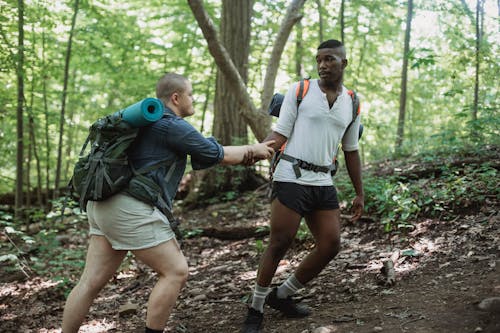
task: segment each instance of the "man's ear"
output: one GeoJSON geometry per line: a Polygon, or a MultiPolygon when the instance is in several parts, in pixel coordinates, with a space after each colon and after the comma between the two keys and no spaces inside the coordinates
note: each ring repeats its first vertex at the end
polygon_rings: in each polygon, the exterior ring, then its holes
{"type": "Polygon", "coordinates": [[[348,60],[346,59],[344,59],[342,60],[343,68],[346,68],[348,65],[348,60]]]}
{"type": "Polygon", "coordinates": [[[176,92],[175,92],[171,95],[170,99],[173,105],[177,106],[179,103],[179,94],[176,92]]]}

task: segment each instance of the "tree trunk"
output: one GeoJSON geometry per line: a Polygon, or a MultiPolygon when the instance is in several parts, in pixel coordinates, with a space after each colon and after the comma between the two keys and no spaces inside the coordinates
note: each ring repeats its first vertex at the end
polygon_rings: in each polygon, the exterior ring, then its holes
{"type": "MultiPolygon", "coordinates": [[[[483,5],[483,0],[477,0],[476,7],[475,29],[476,31],[475,56],[475,71],[474,94],[474,99],[472,111],[472,120],[477,122],[478,116],[479,92],[479,82],[480,60],[480,56],[482,36],[482,30],[483,26],[482,23],[483,5]]],[[[473,127],[473,135],[476,136],[477,134],[473,127]]]]}
{"type": "Polygon", "coordinates": [[[24,0],[18,0],[18,46],[17,69],[17,112],[16,110],[17,118],[17,123],[16,127],[17,131],[16,179],[15,208],[15,218],[20,220],[23,203],[23,184],[24,150],[23,136],[24,138],[23,123],[24,95],[24,0]]]}
{"type": "MultiPolygon", "coordinates": [[[[289,35],[293,26],[301,17],[300,10],[306,0],[293,0],[289,6],[271,53],[271,59],[267,67],[261,99],[261,108],[257,110],[246,88],[247,65],[249,50],[251,9],[253,5],[253,1],[246,0],[237,2],[228,0],[223,2],[223,14],[221,30],[222,43],[218,38],[217,33],[211,20],[205,10],[200,0],[188,0],[191,9],[207,41],[210,52],[214,58],[219,70],[217,77],[215,104],[215,114],[214,135],[224,144],[241,144],[247,141],[246,123],[250,126],[257,139],[261,142],[269,132],[271,120],[266,110],[272,96],[280,58],[289,35]]],[[[264,181],[255,174],[251,169],[242,167],[234,167],[227,169],[217,168],[204,178],[204,182],[199,192],[201,196],[210,196],[227,190],[229,195],[233,195],[233,190],[251,188],[264,181]]]]}
{"type": "Polygon", "coordinates": [[[344,45],[344,38],[345,20],[344,14],[345,10],[345,0],[343,0],[341,1],[340,12],[340,25],[341,41],[344,45]]]}
{"type": "MultiPolygon", "coordinates": [[[[251,22],[253,7],[253,0],[243,0],[237,1],[223,0],[220,33],[221,31],[221,42],[227,51],[244,84],[247,85],[248,73],[248,62],[250,43],[250,37],[251,22]]],[[[219,68],[216,77],[216,88],[214,102],[214,120],[213,127],[215,137],[224,145],[247,144],[247,131],[246,124],[241,115],[239,100],[237,93],[229,89],[230,83],[219,68]]]]}
{"type": "MultiPolygon", "coordinates": [[[[246,86],[248,75],[248,61],[250,46],[251,30],[251,22],[254,0],[248,0],[234,1],[230,0],[223,0],[220,31],[222,45],[227,51],[240,77],[246,86]]],[[[219,68],[216,77],[216,85],[214,101],[214,114],[213,131],[214,135],[223,146],[248,144],[248,137],[247,126],[240,110],[241,106],[237,92],[229,89],[230,83],[219,68]]],[[[255,179],[252,169],[239,166],[217,167],[210,170],[205,177],[199,192],[202,197],[209,198],[228,191],[242,191],[254,188],[260,184],[255,185],[250,182],[255,179]]]]}
{"type": "Polygon", "coordinates": [[[200,133],[202,133],[203,135],[204,129],[204,125],[206,117],[206,112],[207,112],[211,94],[212,88],[211,90],[212,84],[212,79],[214,76],[215,68],[216,67],[212,65],[210,71],[210,76],[206,86],[205,95],[205,100],[203,105],[202,114],[201,124],[200,129],[200,133]]]}
{"type": "Polygon", "coordinates": [[[42,74],[42,86],[43,104],[45,123],[44,131],[45,145],[45,174],[45,200],[44,202],[45,206],[48,206],[49,199],[50,179],[50,159],[51,143],[49,133],[49,128],[50,120],[48,108],[47,91],[47,74],[45,54],[45,31],[42,34],[42,67],[43,65],[42,74]]]}
{"type": "MultiPolygon", "coordinates": [[[[322,7],[321,0],[316,0],[317,9],[319,18],[319,41],[320,43],[324,41],[323,32],[323,11],[322,7]]],[[[343,4],[343,1],[342,2],[343,4]]]]}
{"type": "Polygon", "coordinates": [[[69,69],[71,54],[72,40],[75,28],[76,20],[78,12],[79,0],[75,0],[74,7],[74,11],[72,19],[71,28],[67,48],[65,59],[63,90],[62,95],[61,114],[59,126],[59,139],[58,148],[57,163],[55,181],[53,199],[57,198],[59,195],[59,190],[61,174],[62,156],[63,139],[65,118],[65,108],[66,104],[67,90],[69,78],[69,69]]]}
{"type": "Polygon", "coordinates": [[[304,4],[305,0],[293,0],[288,7],[285,17],[282,23],[271,52],[271,58],[267,67],[263,90],[261,96],[261,106],[259,110],[255,107],[244,83],[225,48],[219,41],[216,30],[210,18],[204,8],[201,0],[188,0],[189,5],[200,27],[207,42],[209,50],[215,61],[218,67],[224,74],[230,84],[229,88],[235,92],[239,98],[241,112],[257,139],[261,141],[266,137],[269,131],[271,123],[271,118],[267,113],[267,107],[271,100],[274,90],[274,85],[281,56],[291,30],[295,24],[302,17],[300,11],[304,4]]]}
{"type": "MultiPolygon", "coordinates": [[[[29,208],[31,205],[31,186],[30,182],[31,178],[31,168],[32,160],[34,159],[36,170],[36,177],[37,185],[35,189],[38,208],[43,206],[41,190],[42,190],[41,183],[41,171],[40,160],[38,152],[38,147],[36,141],[35,123],[34,118],[33,111],[36,77],[35,70],[32,63],[30,67],[32,74],[29,105],[28,110],[28,119],[29,141],[29,155],[27,165],[27,177],[26,186],[28,190],[27,193],[27,198],[26,203],[29,208]]],[[[32,28],[32,46],[34,51],[36,43],[36,35],[33,26],[32,28]]]]}
{"type": "Polygon", "coordinates": [[[352,88],[356,89],[360,80],[359,79],[363,72],[362,69],[363,69],[364,59],[366,53],[368,41],[367,40],[367,36],[369,36],[371,32],[371,21],[372,23],[371,16],[369,19],[368,32],[363,34],[362,38],[363,40],[363,45],[360,50],[359,60],[358,63],[357,67],[355,71],[356,73],[353,79],[354,87],[352,88]]]}
{"type": "Polygon", "coordinates": [[[41,207],[43,207],[42,192],[42,178],[40,158],[38,152],[38,147],[36,139],[35,131],[35,127],[33,115],[31,114],[29,119],[30,141],[30,145],[32,146],[32,150],[35,161],[37,176],[36,175],[37,181],[37,186],[36,190],[37,200],[37,204],[41,207]]]}
{"type": "Polygon", "coordinates": [[[297,28],[295,44],[295,67],[296,77],[299,81],[304,75],[302,68],[303,54],[303,43],[302,45],[303,37],[303,28],[301,22],[299,21],[296,26],[297,28]]]}
{"type": "Polygon", "coordinates": [[[280,29],[273,44],[273,48],[271,52],[271,57],[267,66],[264,80],[264,84],[261,95],[261,105],[260,110],[262,114],[265,114],[268,126],[265,129],[266,133],[261,138],[255,130],[254,133],[258,140],[261,141],[266,137],[269,132],[271,120],[267,112],[268,107],[274,92],[274,87],[278,69],[283,51],[289,36],[294,25],[300,21],[303,16],[302,11],[305,1],[306,0],[294,0],[289,3],[286,14],[281,24],[280,29]]]}
{"type": "MultiPolygon", "coordinates": [[[[70,177],[69,173],[72,172],[73,161],[74,159],[72,155],[74,143],[76,135],[76,131],[71,131],[68,133],[67,140],[65,156],[66,156],[65,163],[66,163],[63,174],[65,179],[69,179],[70,177]]],[[[68,115],[68,119],[70,124],[74,124],[74,119],[75,115],[74,108],[70,108],[68,115]]],[[[77,74],[74,68],[71,75],[74,79],[72,83],[72,91],[76,91],[76,76],[77,74]]]]}
{"type": "Polygon", "coordinates": [[[413,6],[413,0],[408,0],[407,9],[407,15],[403,57],[402,76],[401,83],[400,102],[398,123],[396,143],[396,152],[398,152],[402,146],[403,142],[404,134],[405,116],[406,110],[407,88],[408,57],[409,53],[409,48],[411,33],[411,26],[413,6]]]}

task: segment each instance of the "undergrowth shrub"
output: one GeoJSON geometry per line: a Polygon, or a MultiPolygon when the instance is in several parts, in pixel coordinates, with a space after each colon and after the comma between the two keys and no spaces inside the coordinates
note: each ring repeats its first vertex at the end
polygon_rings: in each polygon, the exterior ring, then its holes
{"type": "MultiPolygon", "coordinates": [[[[438,176],[432,175],[427,178],[417,179],[406,178],[399,176],[380,176],[367,172],[363,176],[365,195],[365,214],[374,217],[382,223],[386,231],[410,227],[412,222],[423,216],[447,219],[451,216],[472,209],[477,209],[490,201],[498,201],[500,197],[500,190],[498,186],[498,171],[490,161],[485,163],[451,167],[443,162],[438,176]]],[[[340,202],[349,208],[355,193],[349,178],[344,171],[335,177],[335,183],[338,189],[340,202]]],[[[432,163],[436,163],[435,159],[422,157],[419,161],[432,163]]]]}
{"type": "MultiPolygon", "coordinates": [[[[1,235],[6,241],[0,242],[0,264],[4,271],[14,273],[18,270],[27,277],[39,276],[59,282],[58,288],[66,295],[72,286],[68,278],[72,273],[79,274],[84,266],[85,248],[77,245],[63,246],[58,237],[59,230],[63,229],[59,217],[49,217],[41,218],[39,210],[33,212],[38,216],[32,221],[40,221],[39,231],[35,233],[26,231],[26,225],[15,222],[10,214],[0,210],[0,225],[1,235]]],[[[73,222],[65,221],[64,229],[69,236],[69,243],[73,239],[86,239],[87,229],[76,228],[77,219],[72,219],[73,222]]]]}

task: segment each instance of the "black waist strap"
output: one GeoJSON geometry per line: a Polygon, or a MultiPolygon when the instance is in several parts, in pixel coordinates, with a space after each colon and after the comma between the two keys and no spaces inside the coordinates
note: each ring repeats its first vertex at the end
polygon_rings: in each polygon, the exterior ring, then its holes
{"type": "Polygon", "coordinates": [[[281,154],[280,158],[292,163],[292,166],[294,171],[297,178],[301,178],[301,174],[300,169],[309,170],[309,171],[327,173],[335,170],[335,164],[333,164],[326,166],[320,166],[304,161],[283,153],[284,154],[281,154]]]}

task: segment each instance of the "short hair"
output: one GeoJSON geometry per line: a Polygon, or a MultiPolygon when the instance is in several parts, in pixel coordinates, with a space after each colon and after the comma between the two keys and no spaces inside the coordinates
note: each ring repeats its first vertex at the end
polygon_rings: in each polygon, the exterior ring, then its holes
{"type": "Polygon", "coordinates": [[[319,45],[317,49],[332,48],[336,48],[344,46],[342,45],[344,44],[340,41],[334,39],[330,39],[323,42],[319,45]]]}
{"type": "Polygon", "coordinates": [[[168,72],[163,75],[159,80],[156,87],[156,97],[164,101],[164,103],[167,103],[171,96],[175,93],[179,93],[185,91],[187,87],[187,83],[188,79],[180,74],[168,72]]]}

